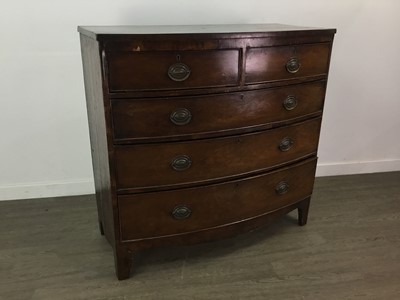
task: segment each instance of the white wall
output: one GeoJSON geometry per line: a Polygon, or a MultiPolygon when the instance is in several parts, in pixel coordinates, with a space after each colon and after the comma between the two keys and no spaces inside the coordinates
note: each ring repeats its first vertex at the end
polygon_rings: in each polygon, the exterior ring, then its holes
{"type": "Polygon", "coordinates": [[[22,0],[3,2],[0,14],[0,78],[1,96],[0,199],[13,199],[93,193],[93,183],[85,102],[77,25],[170,24],[269,23],[280,23],[337,28],[326,101],[325,114],[320,142],[318,175],[343,174],[400,170],[400,141],[399,137],[400,89],[400,17],[400,0],[348,0],[328,1],[314,0],[280,1],[258,0],[205,0],[197,1],[171,0],[165,1],[143,0],[86,1],[22,0]]]}

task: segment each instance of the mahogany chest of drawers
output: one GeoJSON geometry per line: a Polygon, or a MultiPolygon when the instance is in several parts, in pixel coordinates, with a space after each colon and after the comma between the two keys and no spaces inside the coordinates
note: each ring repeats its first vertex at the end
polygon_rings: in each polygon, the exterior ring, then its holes
{"type": "Polygon", "coordinates": [[[335,29],[306,28],[274,24],[259,25],[183,26],[143,27],[139,26],[111,27],[78,27],[80,34],[96,194],[100,229],[114,249],[116,272],[119,279],[129,278],[133,253],[146,248],[170,244],[184,244],[215,240],[255,229],[297,208],[300,226],[306,224],[310,198],[313,190],[320,128],[332,45],[335,29]]]}

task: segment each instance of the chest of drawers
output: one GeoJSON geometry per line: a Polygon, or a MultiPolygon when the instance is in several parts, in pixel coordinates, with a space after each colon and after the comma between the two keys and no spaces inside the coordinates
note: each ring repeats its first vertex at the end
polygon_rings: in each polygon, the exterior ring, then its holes
{"type": "Polygon", "coordinates": [[[298,209],[299,225],[305,225],[314,182],[318,143],[334,30],[267,24],[263,25],[184,26],[142,27],[138,26],[110,27],[79,27],[82,53],[93,165],[100,230],[113,247],[117,277],[121,279],[129,278],[133,253],[147,248],[171,244],[184,244],[211,241],[256,229],[293,210],[298,209]]]}

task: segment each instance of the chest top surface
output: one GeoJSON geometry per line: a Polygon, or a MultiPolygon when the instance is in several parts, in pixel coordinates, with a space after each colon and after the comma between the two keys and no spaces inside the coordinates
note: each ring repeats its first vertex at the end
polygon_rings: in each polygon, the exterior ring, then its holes
{"type": "Polygon", "coordinates": [[[268,36],[273,36],[277,34],[284,34],[293,35],[304,34],[308,35],[319,34],[334,34],[337,29],[328,28],[306,27],[281,24],[222,24],[220,25],[187,25],[147,26],[79,26],[78,31],[82,34],[97,40],[101,40],[106,38],[127,36],[146,35],[217,35],[221,38],[225,35],[237,35],[238,37],[255,36],[263,37],[268,36]]]}

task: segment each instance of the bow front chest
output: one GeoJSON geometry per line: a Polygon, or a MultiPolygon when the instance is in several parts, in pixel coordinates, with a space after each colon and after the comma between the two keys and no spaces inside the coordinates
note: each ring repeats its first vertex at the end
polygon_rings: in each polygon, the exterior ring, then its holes
{"type": "Polygon", "coordinates": [[[319,136],[334,30],[271,24],[260,25],[152,26],[78,27],[80,34],[95,184],[100,230],[113,247],[117,277],[122,280],[129,277],[133,253],[142,249],[163,245],[204,242],[231,236],[258,228],[293,210],[298,209],[299,226],[306,223],[315,174],[319,136]]]}

